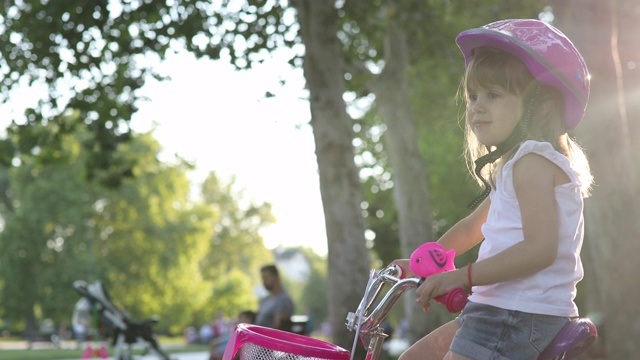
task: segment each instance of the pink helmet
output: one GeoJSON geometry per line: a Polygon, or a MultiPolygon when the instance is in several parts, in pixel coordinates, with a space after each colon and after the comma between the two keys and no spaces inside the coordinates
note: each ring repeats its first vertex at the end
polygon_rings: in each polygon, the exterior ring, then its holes
{"type": "Polygon", "coordinates": [[[474,48],[483,46],[497,48],[515,55],[524,63],[536,80],[559,89],[564,94],[566,111],[565,122],[567,129],[574,129],[583,117],[585,109],[589,96],[589,76],[587,67],[581,55],[570,40],[561,32],[553,26],[538,20],[528,19],[512,19],[494,22],[479,28],[471,29],[460,33],[456,39],[457,44],[465,57],[465,64],[468,65],[473,53],[474,48]]]}

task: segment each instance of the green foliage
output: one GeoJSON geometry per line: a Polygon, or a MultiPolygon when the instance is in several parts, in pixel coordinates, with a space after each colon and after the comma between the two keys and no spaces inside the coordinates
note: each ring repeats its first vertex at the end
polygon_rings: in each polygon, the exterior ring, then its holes
{"type": "MultiPolygon", "coordinates": [[[[38,303],[44,313],[58,312],[69,307],[73,274],[84,274],[86,261],[78,260],[86,258],[80,254],[88,249],[83,238],[86,227],[84,220],[90,218],[93,193],[88,183],[82,181],[82,168],[73,162],[62,165],[39,166],[33,159],[25,158],[21,167],[12,169],[3,168],[3,193],[2,216],[6,225],[0,236],[0,270],[4,279],[1,297],[5,316],[25,321],[33,321],[34,306],[38,303]],[[60,292],[56,290],[62,283],[67,288],[60,292]]],[[[68,154],[78,156],[78,145],[70,141],[65,143],[68,154]]]]}
{"type": "Polygon", "coordinates": [[[221,313],[228,317],[235,317],[239,312],[247,309],[256,311],[258,307],[257,299],[254,293],[253,289],[255,285],[254,280],[255,276],[240,268],[235,268],[227,274],[216,279],[213,283],[207,305],[196,312],[192,313],[192,323],[199,326],[214,319],[217,313],[221,313]]]}
{"type": "Polygon", "coordinates": [[[97,200],[94,204],[95,215],[90,223],[89,236],[93,244],[94,255],[101,266],[98,274],[112,294],[122,298],[118,303],[135,317],[147,317],[158,313],[166,323],[179,325],[192,309],[204,306],[209,298],[197,265],[208,249],[211,231],[202,220],[210,217],[210,212],[203,205],[191,204],[189,197],[189,185],[186,175],[187,166],[183,164],[168,166],[157,161],[156,156],[158,148],[148,135],[121,147],[123,152],[137,159],[136,178],[123,182],[119,190],[97,200]]]}
{"type": "Polygon", "coordinates": [[[356,163],[360,169],[360,175],[363,185],[364,203],[362,207],[362,211],[368,231],[368,247],[372,249],[378,259],[383,264],[387,264],[394,260],[402,257],[399,245],[399,228],[393,191],[392,170],[385,152],[382,138],[384,127],[375,111],[374,106],[362,118],[356,120],[355,133],[357,138],[356,145],[356,163]]]}
{"type": "Polygon", "coordinates": [[[213,280],[223,277],[229,272],[235,269],[243,269],[249,272],[252,279],[252,284],[257,285],[260,278],[259,273],[260,266],[266,263],[271,263],[275,260],[272,253],[266,250],[259,232],[260,229],[276,221],[271,212],[271,204],[267,203],[258,204],[251,200],[246,199],[246,204],[238,202],[237,199],[243,199],[243,192],[236,189],[235,182],[233,178],[227,183],[222,182],[215,173],[210,173],[202,187],[202,196],[204,203],[213,210],[211,225],[214,232],[211,241],[211,246],[207,255],[200,264],[206,279],[213,280]]]}
{"type": "Polygon", "coordinates": [[[206,192],[208,202],[194,201],[190,194],[190,184],[185,174],[192,166],[182,161],[171,165],[158,161],[159,144],[148,134],[135,136],[129,143],[119,145],[117,156],[135,159],[135,177],[124,181],[116,192],[84,180],[83,160],[86,155],[80,143],[83,137],[81,133],[63,135],[62,161],[54,163],[40,162],[36,156],[23,156],[20,167],[0,168],[0,181],[3,196],[0,211],[5,225],[0,237],[0,314],[16,326],[35,328],[37,320],[42,317],[52,318],[56,323],[69,323],[73,307],[79,297],[70,284],[79,279],[90,281],[101,280],[116,305],[126,310],[135,319],[158,315],[161,320],[159,329],[178,333],[194,319],[212,319],[217,309],[234,312],[254,305],[252,289],[259,277],[257,265],[255,274],[246,274],[243,267],[248,264],[258,264],[271,255],[264,247],[258,232],[263,225],[274,221],[269,205],[252,205],[245,209],[239,205],[240,199],[223,183],[219,188],[208,186],[206,192]],[[215,270],[207,266],[212,254],[216,257],[215,270]],[[217,241],[229,245],[224,249],[216,246],[217,241]],[[250,251],[238,246],[242,241],[250,251]]]}
{"type": "MultiPolygon", "coordinates": [[[[213,47],[219,51],[225,50],[232,64],[239,69],[251,68],[254,63],[260,63],[274,50],[285,48],[289,48],[301,43],[298,33],[299,26],[296,22],[293,8],[289,6],[289,2],[280,0],[271,1],[257,0],[250,0],[242,2],[237,2],[229,0],[223,0],[211,19],[212,24],[210,38],[213,47]]],[[[293,57],[290,62],[300,65],[300,57],[293,57]]]]}
{"type": "Polygon", "coordinates": [[[11,166],[13,157],[42,151],[41,160],[58,159],[64,134],[84,130],[86,136],[81,143],[88,154],[84,159],[87,178],[93,179],[102,173],[101,181],[106,187],[117,188],[122,180],[132,176],[135,162],[123,161],[114,150],[131,139],[129,123],[140,99],[139,90],[150,77],[164,78],[152,68],[170,52],[184,49],[199,57],[220,58],[223,48],[242,43],[242,49],[225,52],[238,67],[250,67],[252,62],[264,59],[264,53],[279,47],[292,45],[297,41],[294,18],[290,9],[285,17],[286,3],[275,2],[249,1],[237,7],[237,2],[225,0],[218,4],[203,0],[149,1],[103,0],[82,4],[66,0],[53,1],[0,1],[0,67],[4,70],[0,82],[0,102],[6,102],[18,87],[28,84],[43,84],[48,90],[35,109],[27,109],[24,119],[13,123],[8,132],[15,138],[0,140],[0,165],[11,166]],[[77,117],[64,116],[70,111],[77,112],[77,117]]]}

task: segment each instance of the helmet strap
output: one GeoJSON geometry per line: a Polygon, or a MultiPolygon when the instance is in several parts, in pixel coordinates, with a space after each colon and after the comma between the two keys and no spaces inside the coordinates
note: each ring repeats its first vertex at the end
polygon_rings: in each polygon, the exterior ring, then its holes
{"type": "Polygon", "coordinates": [[[536,84],[532,95],[527,102],[522,115],[509,137],[500,144],[492,151],[480,157],[474,161],[475,167],[474,172],[484,185],[484,190],[467,206],[471,209],[474,209],[490,194],[492,187],[488,180],[482,174],[482,169],[487,165],[496,161],[506,153],[521,143],[525,139],[534,110],[538,102],[541,86],[536,84]]]}

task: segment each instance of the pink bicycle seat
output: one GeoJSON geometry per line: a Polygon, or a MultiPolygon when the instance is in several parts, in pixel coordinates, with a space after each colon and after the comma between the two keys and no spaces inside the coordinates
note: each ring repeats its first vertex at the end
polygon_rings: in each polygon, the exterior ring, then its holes
{"type": "Polygon", "coordinates": [[[577,318],[572,320],[564,326],[548,347],[539,356],[538,360],[571,359],[578,356],[583,353],[591,347],[597,338],[597,330],[595,325],[587,318],[577,318]]]}

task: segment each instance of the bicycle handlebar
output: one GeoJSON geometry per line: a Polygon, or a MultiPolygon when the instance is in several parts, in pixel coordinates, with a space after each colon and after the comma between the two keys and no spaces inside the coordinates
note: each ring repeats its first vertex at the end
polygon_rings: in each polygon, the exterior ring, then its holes
{"type": "Polygon", "coordinates": [[[365,342],[366,335],[370,338],[369,342],[367,359],[377,359],[382,347],[382,343],[387,336],[384,332],[380,325],[403,293],[407,290],[413,288],[417,288],[424,279],[417,277],[402,278],[402,270],[398,265],[392,264],[381,270],[371,270],[369,280],[363,297],[355,313],[348,312],[346,325],[348,330],[356,333],[353,346],[351,353],[351,359],[353,359],[358,338],[365,342]],[[391,285],[391,287],[380,301],[376,302],[382,288],[387,284],[391,285]],[[374,310],[369,309],[375,305],[374,310]]]}

